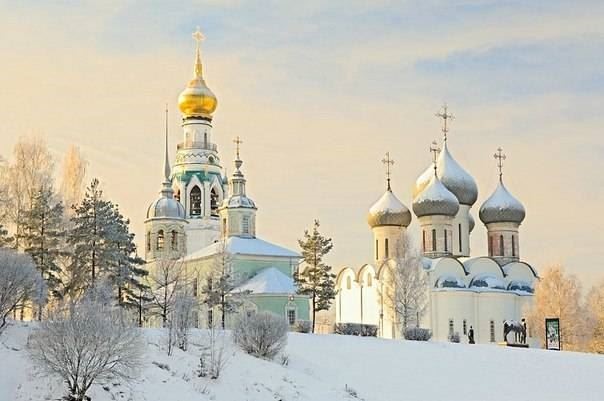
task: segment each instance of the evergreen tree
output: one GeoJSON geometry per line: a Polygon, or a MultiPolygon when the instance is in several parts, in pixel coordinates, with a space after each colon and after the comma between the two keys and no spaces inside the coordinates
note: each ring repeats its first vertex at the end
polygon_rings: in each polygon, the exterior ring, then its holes
{"type": "Polygon", "coordinates": [[[113,218],[110,223],[110,230],[106,230],[111,233],[109,240],[111,247],[109,265],[108,278],[109,282],[116,290],[116,296],[119,305],[124,307],[133,308],[139,307],[141,301],[140,296],[148,290],[148,286],[143,282],[148,273],[146,269],[139,267],[144,264],[144,260],[136,255],[136,246],[134,242],[134,234],[129,231],[129,220],[122,216],[117,206],[113,207],[113,218]]]}
{"type": "Polygon", "coordinates": [[[312,306],[312,333],[314,331],[316,312],[329,309],[330,305],[336,294],[335,285],[335,275],[331,273],[331,267],[323,262],[324,256],[330,252],[333,246],[331,238],[327,238],[320,234],[319,229],[320,224],[318,220],[315,220],[312,232],[305,230],[304,239],[298,241],[302,252],[304,267],[296,272],[294,278],[300,294],[311,296],[312,306]]]}
{"type": "Polygon", "coordinates": [[[117,236],[117,230],[114,223],[115,217],[113,204],[103,198],[102,191],[99,187],[99,179],[93,179],[90,186],[86,190],[85,195],[80,204],[74,207],[74,214],[71,220],[73,226],[67,242],[72,246],[73,256],[72,276],[75,281],[71,283],[67,289],[70,293],[79,292],[95,285],[97,281],[109,267],[116,254],[115,241],[111,240],[117,236]]]}
{"type": "Polygon", "coordinates": [[[217,308],[221,313],[221,327],[225,330],[227,314],[235,312],[240,308],[243,302],[241,298],[247,293],[241,293],[235,294],[233,291],[239,283],[235,280],[232,269],[232,265],[233,259],[226,246],[226,241],[222,240],[217,245],[219,250],[214,256],[212,268],[208,273],[202,285],[201,292],[204,304],[210,309],[217,308]]]}
{"type": "Polygon", "coordinates": [[[61,285],[61,268],[57,259],[64,253],[62,241],[64,233],[62,228],[63,218],[63,206],[61,202],[57,201],[51,185],[44,185],[34,194],[31,209],[23,213],[23,220],[22,229],[19,239],[24,251],[30,255],[46,284],[41,286],[37,294],[38,320],[41,320],[43,305],[48,298],[48,292],[56,295],[61,285]]]}

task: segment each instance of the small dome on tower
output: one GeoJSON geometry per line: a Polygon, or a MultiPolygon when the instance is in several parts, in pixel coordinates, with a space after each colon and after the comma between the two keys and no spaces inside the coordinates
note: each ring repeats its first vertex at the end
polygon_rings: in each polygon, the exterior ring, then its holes
{"type": "Polygon", "coordinates": [[[496,189],[490,197],[484,202],[479,211],[479,219],[485,224],[501,222],[511,222],[519,224],[524,220],[526,214],[524,206],[514,197],[511,194],[504,185],[502,180],[500,180],[496,189]]]}
{"type": "Polygon", "coordinates": [[[412,208],[417,217],[436,215],[455,216],[459,209],[459,202],[455,195],[445,187],[436,174],[433,174],[432,178],[423,191],[416,196],[413,202],[412,208]]]}
{"type": "Polygon", "coordinates": [[[147,211],[147,218],[160,218],[185,219],[185,211],[183,205],[177,200],[171,197],[162,196],[153,202],[149,207],[147,211]]]}
{"type": "Polygon", "coordinates": [[[178,101],[179,109],[185,117],[196,117],[211,118],[212,113],[216,110],[217,104],[217,98],[206,84],[203,78],[203,71],[200,54],[200,43],[204,38],[199,29],[193,34],[193,38],[197,41],[197,48],[194,69],[194,76],[183,91],[179,96],[178,101]]]}
{"type": "Polygon", "coordinates": [[[374,205],[370,208],[368,216],[368,223],[371,227],[384,226],[398,226],[407,227],[411,221],[411,214],[408,208],[393,194],[391,190],[387,190],[374,205]]]}
{"type": "MultiPolygon", "coordinates": [[[[457,198],[460,204],[472,206],[476,202],[478,195],[478,191],[476,183],[472,176],[463,169],[455,159],[451,155],[445,141],[443,150],[439,154],[437,163],[438,177],[448,190],[452,192],[457,198]]],[[[417,178],[413,192],[414,197],[418,195],[429,183],[433,174],[433,168],[430,166],[417,178]]]]}

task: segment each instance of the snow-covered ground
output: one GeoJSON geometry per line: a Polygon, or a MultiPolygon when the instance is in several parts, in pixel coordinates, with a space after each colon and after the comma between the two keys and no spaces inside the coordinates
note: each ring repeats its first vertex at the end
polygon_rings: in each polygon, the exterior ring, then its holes
{"type": "MultiPolygon", "coordinates": [[[[603,390],[604,356],[565,352],[517,349],[498,346],[411,342],[331,335],[290,334],[287,350],[289,366],[250,357],[233,348],[234,355],[218,381],[197,377],[195,372],[198,363],[199,345],[206,335],[201,331],[194,329],[190,352],[176,350],[173,356],[166,356],[162,332],[158,330],[144,330],[147,341],[146,365],[138,381],[128,385],[113,383],[94,387],[90,393],[94,401],[124,400],[143,401],[278,401],[302,400],[323,401],[351,400],[382,401],[407,400],[471,401],[574,400],[604,400],[603,390]],[[352,388],[357,395],[353,396],[347,388],[352,388]]],[[[15,324],[0,336],[0,401],[55,400],[64,394],[64,386],[59,379],[38,375],[27,357],[26,342],[34,324],[15,324]]]]}

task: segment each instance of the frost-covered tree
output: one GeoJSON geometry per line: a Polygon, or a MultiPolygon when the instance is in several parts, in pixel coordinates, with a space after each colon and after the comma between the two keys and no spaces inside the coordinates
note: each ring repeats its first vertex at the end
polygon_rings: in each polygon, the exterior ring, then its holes
{"type": "Polygon", "coordinates": [[[143,279],[148,275],[147,270],[141,267],[144,263],[143,259],[137,256],[136,251],[136,246],[134,240],[134,234],[129,231],[129,220],[123,217],[116,206],[113,207],[113,216],[106,231],[110,234],[107,239],[110,251],[106,253],[107,257],[107,278],[112,285],[116,292],[117,301],[120,306],[128,308],[136,308],[140,301],[140,294],[145,292],[148,288],[143,279]]]}
{"type": "Polygon", "coordinates": [[[119,310],[110,306],[105,302],[100,302],[94,297],[87,297],[68,311],[59,311],[51,319],[44,321],[31,337],[29,344],[30,356],[43,371],[61,377],[67,385],[68,394],[65,399],[71,401],[80,401],[89,400],[86,394],[94,383],[104,383],[115,379],[129,381],[136,377],[143,360],[143,342],[140,330],[129,326],[119,310]]]}
{"type": "Polygon", "coordinates": [[[381,294],[384,300],[385,307],[390,308],[400,323],[403,334],[406,328],[413,326],[418,326],[426,311],[428,299],[427,277],[422,267],[422,258],[420,253],[414,246],[409,236],[404,235],[398,242],[395,248],[395,257],[385,263],[383,268],[388,269],[383,273],[384,288],[381,294]]]}
{"type": "Polygon", "coordinates": [[[601,283],[593,287],[588,294],[586,302],[586,308],[590,317],[588,325],[589,325],[588,336],[589,342],[588,347],[588,351],[601,354],[604,354],[604,282],[601,283]]]}
{"type": "Polygon", "coordinates": [[[62,179],[60,189],[60,193],[64,203],[69,212],[73,210],[71,206],[80,203],[84,190],[84,179],[86,174],[87,162],[82,156],[78,147],[74,145],[71,145],[64,157],[62,168],[62,179]]]}
{"type": "MultiPolygon", "coordinates": [[[[18,237],[24,251],[31,256],[38,270],[46,283],[43,288],[55,295],[61,290],[61,269],[58,259],[64,252],[63,240],[64,236],[63,223],[63,207],[61,202],[57,200],[50,184],[46,184],[41,187],[34,196],[31,208],[23,213],[23,221],[21,233],[18,237]]],[[[42,287],[40,287],[37,296],[40,301],[48,300],[48,294],[41,293],[42,287]]],[[[37,315],[39,321],[42,317],[43,303],[37,303],[37,315]]]]}
{"type": "Polygon", "coordinates": [[[202,283],[200,291],[203,302],[209,309],[217,308],[221,314],[221,328],[225,330],[226,320],[226,316],[239,310],[243,303],[242,297],[246,295],[245,293],[232,293],[239,283],[236,279],[233,273],[233,258],[226,246],[226,240],[221,240],[218,244],[218,251],[214,256],[211,268],[207,273],[202,283]]]}
{"type": "Polygon", "coordinates": [[[166,256],[157,258],[151,267],[147,278],[150,289],[149,296],[152,310],[155,315],[159,316],[162,322],[162,327],[168,327],[169,317],[173,310],[177,295],[181,291],[186,287],[188,282],[184,264],[180,261],[166,256]]]}
{"type": "Polygon", "coordinates": [[[237,322],[233,331],[233,340],[241,349],[247,353],[261,358],[272,359],[284,349],[287,343],[288,325],[285,318],[269,312],[261,312],[248,315],[243,313],[237,322]]]}
{"type": "Polygon", "coordinates": [[[305,230],[304,238],[298,241],[302,252],[303,260],[303,266],[298,269],[294,276],[295,281],[298,288],[298,293],[310,296],[312,311],[312,331],[314,334],[316,312],[329,309],[330,306],[336,294],[335,285],[335,275],[331,273],[331,267],[323,262],[323,258],[330,252],[333,246],[331,238],[324,237],[319,231],[320,223],[315,219],[312,231],[305,230]]]}
{"type": "Polygon", "coordinates": [[[196,299],[186,291],[181,291],[176,294],[173,311],[170,317],[170,323],[174,331],[174,337],[176,346],[183,351],[187,351],[189,340],[189,334],[190,330],[193,325],[193,313],[196,308],[196,299]]]}
{"type": "Polygon", "coordinates": [[[52,182],[54,167],[54,162],[45,142],[39,138],[20,138],[13,150],[13,162],[8,166],[4,175],[6,180],[8,198],[7,217],[14,228],[15,240],[14,246],[18,249],[23,249],[19,239],[22,238],[24,221],[23,214],[31,210],[35,196],[40,188],[52,182]]]}
{"type": "Polygon", "coordinates": [[[561,339],[564,349],[571,350],[584,350],[586,341],[585,332],[586,315],[580,303],[581,293],[581,287],[575,276],[567,274],[562,266],[556,265],[548,268],[543,272],[539,281],[536,286],[534,295],[533,306],[528,317],[529,329],[532,329],[532,334],[544,342],[544,326],[546,318],[560,318],[561,339]]]}
{"type": "Polygon", "coordinates": [[[36,295],[36,290],[40,284],[41,278],[35,267],[34,263],[29,255],[19,253],[14,250],[5,248],[0,250],[0,333],[5,326],[8,316],[19,308],[24,308],[28,302],[36,295]]]}

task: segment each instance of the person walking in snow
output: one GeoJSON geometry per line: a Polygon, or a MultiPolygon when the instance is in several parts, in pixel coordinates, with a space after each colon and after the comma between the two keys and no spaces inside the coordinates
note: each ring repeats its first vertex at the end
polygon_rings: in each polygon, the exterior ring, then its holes
{"type": "Polygon", "coordinates": [[[470,328],[468,332],[468,338],[469,344],[475,344],[474,335],[474,331],[472,326],[470,326],[470,328]]]}

